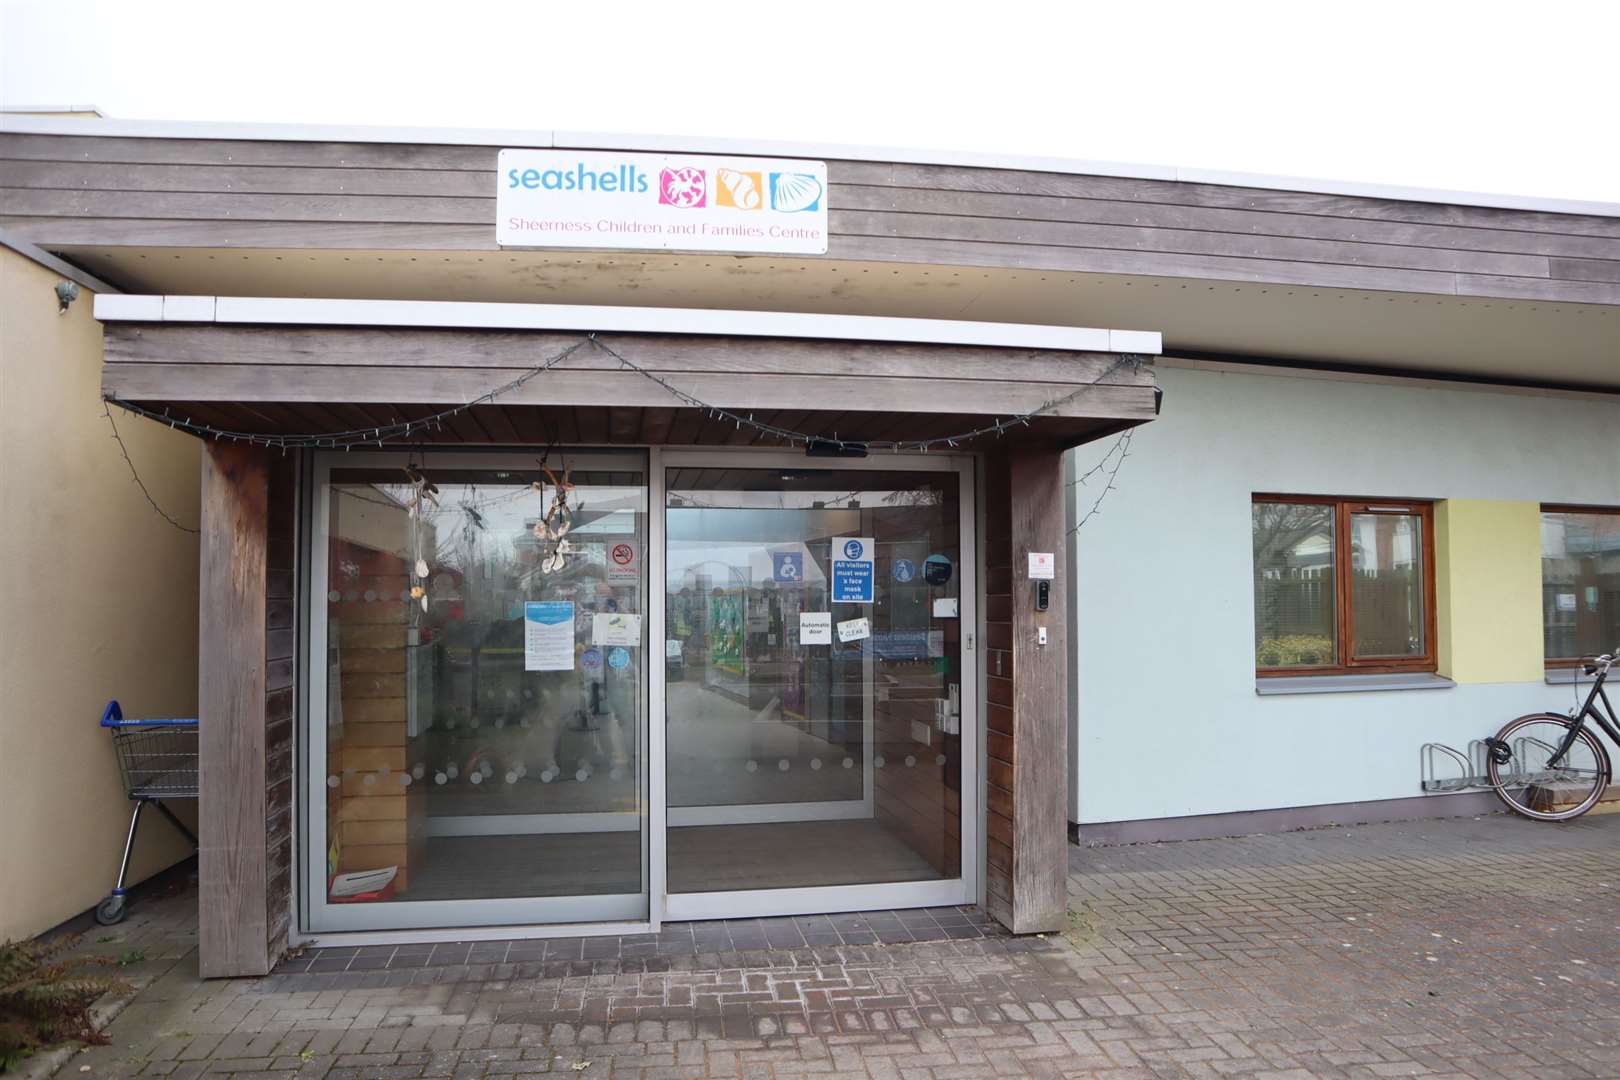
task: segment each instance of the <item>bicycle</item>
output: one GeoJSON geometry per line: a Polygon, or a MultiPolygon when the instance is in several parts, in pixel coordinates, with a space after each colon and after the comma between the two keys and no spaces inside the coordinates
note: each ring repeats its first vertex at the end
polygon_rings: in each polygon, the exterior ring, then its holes
{"type": "Polygon", "coordinates": [[[1620,745],[1620,721],[1603,688],[1616,656],[1606,653],[1583,665],[1583,672],[1596,678],[1579,711],[1568,714],[1536,713],[1518,717],[1485,741],[1487,777],[1491,786],[1512,811],[1535,820],[1565,822],[1589,811],[1604,795],[1613,773],[1607,748],[1585,724],[1589,717],[1613,741],[1620,745]]]}

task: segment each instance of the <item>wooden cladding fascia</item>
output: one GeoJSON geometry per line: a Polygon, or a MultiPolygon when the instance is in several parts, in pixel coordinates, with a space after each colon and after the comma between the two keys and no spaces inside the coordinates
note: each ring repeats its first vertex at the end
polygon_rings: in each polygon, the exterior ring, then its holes
{"type": "MultiPolygon", "coordinates": [[[[898,163],[831,161],[831,259],[1128,274],[1620,305],[1620,218],[1143,179],[898,163]]],[[[181,246],[493,251],[495,147],[223,141],[0,134],[0,225],[41,246],[181,246]]]]}

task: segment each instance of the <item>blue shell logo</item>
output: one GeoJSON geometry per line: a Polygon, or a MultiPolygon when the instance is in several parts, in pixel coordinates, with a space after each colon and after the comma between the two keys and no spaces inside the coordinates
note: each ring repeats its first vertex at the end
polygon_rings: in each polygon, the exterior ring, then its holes
{"type": "Polygon", "coordinates": [[[773,172],[770,176],[770,201],[773,210],[790,213],[818,211],[823,194],[823,185],[815,175],[805,173],[773,172]]]}

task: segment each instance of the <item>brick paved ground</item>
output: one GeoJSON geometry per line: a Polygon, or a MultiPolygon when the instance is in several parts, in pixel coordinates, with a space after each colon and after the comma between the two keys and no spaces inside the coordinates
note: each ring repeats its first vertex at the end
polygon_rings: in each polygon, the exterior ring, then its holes
{"type": "Polygon", "coordinates": [[[1071,850],[1074,929],[1064,937],[1021,939],[986,931],[973,914],[932,913],[926,940],[883,945],[903,925],[835,923],[839,943],[780,922],[692,926],[669,938],[618,942],[611,955],[552,956],[530,944],[427,953],[307,956],[266,979],[203,983],[196,978],[186,894],[146,906],[126,923],[128,938],[98,948],[147,953],[129,972],[149,982],[112,1025],[113,1045],[86,1051],[65,1068],[101,1077],[234,1075],[242,1080],[371,1080],[503,1077],[552,1072],[589,1077],[894,1077],[924,1080],[1000,1076],[1148,1078],[1195,1077],[1620,1077],[1620,815],[1552,827],[1498,817],[1127,848],[1071,850]]]}

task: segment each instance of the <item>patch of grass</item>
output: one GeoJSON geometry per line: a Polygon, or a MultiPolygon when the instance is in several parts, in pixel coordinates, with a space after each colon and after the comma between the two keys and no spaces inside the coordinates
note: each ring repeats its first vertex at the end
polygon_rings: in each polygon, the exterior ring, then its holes
{"type": "Polygon", "coordinates": [[[115,962],[121,967],[126,967],[143,962],[147,958],[144,950],[136,949],[125,951],[115,962]]]}

